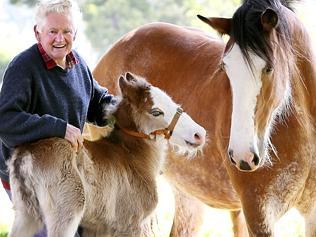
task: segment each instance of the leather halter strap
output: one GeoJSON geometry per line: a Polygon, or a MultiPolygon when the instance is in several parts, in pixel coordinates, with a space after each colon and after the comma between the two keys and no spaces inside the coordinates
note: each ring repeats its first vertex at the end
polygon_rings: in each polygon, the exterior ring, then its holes
{"type": "Polygon", "coordinates": [[[150,133],[151,134],[147,134],[140,132],[134,131],[124,128],[120,128],[122,131],[131,136],[137,137],[140,138],[144,138],[152,140],[156,138],[157,135],[164,135],[165,139],[169,139],[170,138],[177,123],[179,118],[183,112],[183,109],[180,107],[178,107],[176,112],[172,120],[168,126],[168,127],[161,129],[156,130],[150,133]]]}

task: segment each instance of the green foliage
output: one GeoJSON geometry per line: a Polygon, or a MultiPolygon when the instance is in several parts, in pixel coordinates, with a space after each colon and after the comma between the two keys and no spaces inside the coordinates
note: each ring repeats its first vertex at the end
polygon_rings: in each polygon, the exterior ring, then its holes
{"type": "MultiPolygon", "coordinates": [[[[196,15],[201,14],[207,16],[223,16],[230,17],[242,0],[78,0],[82,10],[85,24],[85,34],[90,41],[94,49],[102,54],[116,41],[127,32],[146,23],[158,21],[173,23],[179,25],[193,26],[201,28],[211,31],[210,27],[202,23],[197,19],[196,15]]],[[[25,4],[29,6],[34,6],[36,0],[9,0],[14,4],[25,4]]]]}
{"type": "Polygon", "coordinates": [[[105,1],[99,0],[93,0],[91,1],[84,1],[82,5],[83,12],[86,25],[86,34],[90,40],[94,49],[98,52],[103,53],[106,49],[123,35],[129,31],[146,23],[160,21],[172,23],[180,25],[195,26],[201,24],[196,15],[206,11],[208,16],[231,16],[234,11],[240,3],[240,0],[202,0],[198,1],[194,0],[124,0],[109,0],[105,1]]]}
{"type": "Polygon", "coordinates": [[[36,4],[37,0],[10,0],[11,5],[12,4],[23,5],[34,6],[36,4]]]}
{"type": "Polygon", "coordinates": [[[171,22],[177,24],[187,25],[189,22],[184,13],[188,10],[185,5],[178,3],[183,1],[166,0],[162,1],[156,0],[108,0],[102,3],[98,0],[95,0],[84,3],[82,7],[86,26],[86,34],[92,43],[93,47],[99,52],[103,52],[108,46],[112,44],[124,34],[137,27],[146,23],[157,21],[171,22]]]}

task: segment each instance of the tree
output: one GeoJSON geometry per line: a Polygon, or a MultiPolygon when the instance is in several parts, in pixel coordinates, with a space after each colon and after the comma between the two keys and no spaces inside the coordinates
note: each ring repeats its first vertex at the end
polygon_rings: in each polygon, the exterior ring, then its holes
{"type": "Polygon", "coordinates": [[[166,0],[162,1],[156,0],[128,0],[130,1],[122,0],[109,0],[100,4],[98,0],[83,4],[84,14],[84,20],[86,24],[86,28],[85,32],[92,44],[94,49],[95,49],[99,52],[104,52],[106,48],[112,44],[124,34],[133,29],[148,22],[158,21],[162,21],[185,25],[190,24],[184,13],[187,10],[185,5],[177,3],[177,1],[171,0],[166,0]]]}

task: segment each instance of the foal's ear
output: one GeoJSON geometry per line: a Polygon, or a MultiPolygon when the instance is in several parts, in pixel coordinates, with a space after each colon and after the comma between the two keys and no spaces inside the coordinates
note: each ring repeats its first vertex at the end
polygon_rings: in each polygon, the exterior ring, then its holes
{"type": "Polygon", "coordinates": [[[129,72],[126,72],[125,77],[127,81],[132,82],[136,82],[137,80],[133,74],[129,72]]]}
{"type": "Polygon", "coordinates": [[[135,76],[131,73],[130,72],[126,72],[125,76],[121,75],[119,79],[119,86],[121,90],[121,91],[128,86],[132,84],[136,84],[134,83],[138,81],[137,80],[135,76]]]}
{"type": "Polygon", "coordinates": [[[121,89],[122,91],[122,89],[126,84],[126,80],[124,76],[122,74],[119,78],[119,86],[121,89]]]}
{"type": "Polygon", "coordinates": [[[272,31],[272,29],[273,29],[277,26],[278,22],[278,15],[273,9],[267,8],[261,15],[261,23],[264,31],[268,33],[272,31]]]}
{"type": "Polygon", "coordinates": [[[119,79],[119,86],[121,90],[122,95],[126,98],[127,97],[129,98],[135,96],[135,92],[138,86],[137,82],[137,78],[131,73],[127,72],[124,77],[122,74],[119,79]]]}
{"type": "Polygon", "coordinates": [[[209,25],[214,29],[220,33],[222,35],[226,34],[229,35],[230,35],[231,31],[232,19],[230,18],[225,18],[211,17],[207,18],[203,16],[199,15],[197,15],[198,18],[209,25]]]}

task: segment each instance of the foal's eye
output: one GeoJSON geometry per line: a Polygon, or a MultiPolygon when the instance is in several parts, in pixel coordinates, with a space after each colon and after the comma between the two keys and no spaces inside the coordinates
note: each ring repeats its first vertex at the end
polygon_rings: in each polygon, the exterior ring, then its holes
{"type": "Polygon", "coordinates": [[[157,108],[152,108],[154,109],[151,109],[150,113],[154,116],[156,117],[162,115],[164,115],[163,111],[161,111],[161,110],[157,108]]]}
{"type": "Polygon", "coordinates": [[[273,67],[272,66],[268,66],[268,65],[263,69],[263,73],[268,74],[269,74],[273,71],[273,67]]]}

